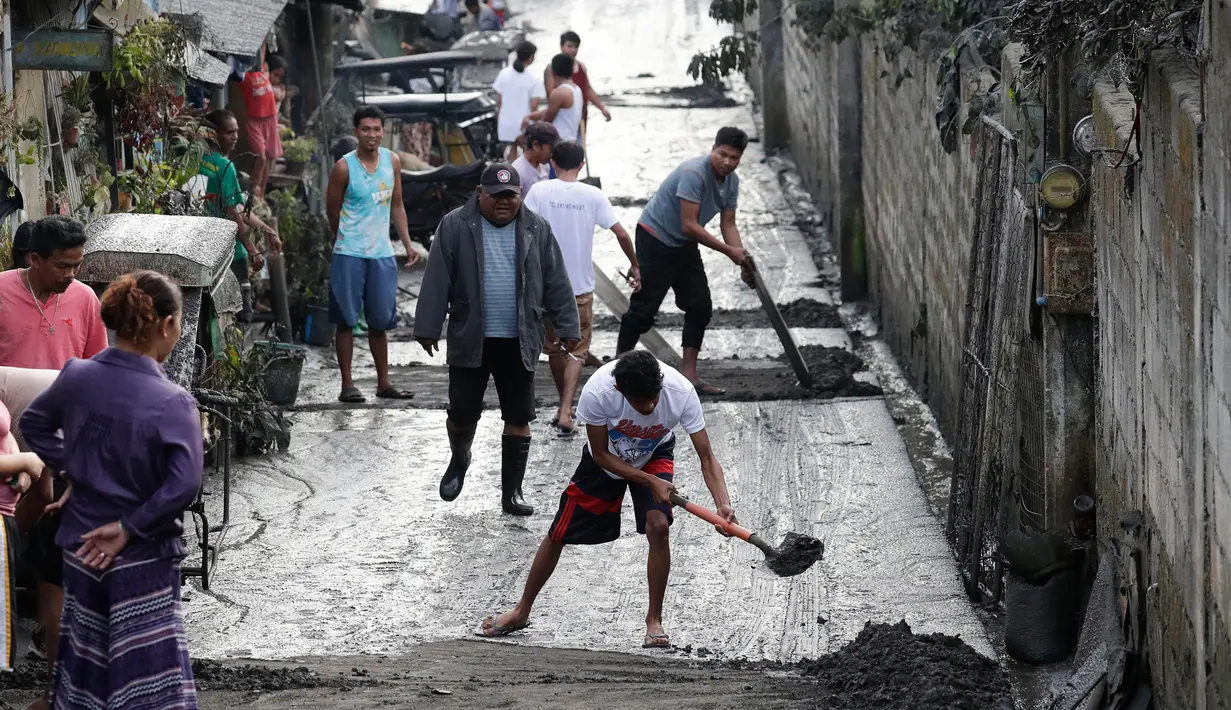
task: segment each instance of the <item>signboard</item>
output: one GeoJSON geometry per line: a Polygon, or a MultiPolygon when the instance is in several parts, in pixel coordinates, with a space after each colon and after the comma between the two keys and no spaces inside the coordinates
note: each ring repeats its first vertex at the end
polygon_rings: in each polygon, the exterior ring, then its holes
{"type": "Polygon", "coordinates": [[[64,70],[73,71],[110,71],[113,67],[113,34],[110,30],[94,29],[76,30],[44,29],[31,32],[15,32],[16,41],[12,48],[14,68],[20,69],[64,70]]]}

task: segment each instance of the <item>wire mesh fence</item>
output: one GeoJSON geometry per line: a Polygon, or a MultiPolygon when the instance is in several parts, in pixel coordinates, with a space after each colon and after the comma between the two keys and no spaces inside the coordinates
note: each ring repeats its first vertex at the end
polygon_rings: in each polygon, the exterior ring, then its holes
{"type": "Polygon", "coordinates": [[[1023,197],[1014,184],[1017,144],[1010,134],[993,120],[985,118],[976,129],[975,154],[980,174],[975,200],[976,222],[972,241],[962,368],[961,416],[955,450],[948,530],[969,595],[990,605],[998,604],[1002,596],[1003,563],[997,544],[1011,526],[1040,523],[1043,497],[1041,347],[1030,326],[1035,250],[1033,220],[1023,197]]]}

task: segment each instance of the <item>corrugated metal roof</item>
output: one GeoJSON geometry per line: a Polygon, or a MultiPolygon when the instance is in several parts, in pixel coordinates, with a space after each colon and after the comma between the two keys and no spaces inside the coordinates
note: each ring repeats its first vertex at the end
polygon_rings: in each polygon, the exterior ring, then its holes
{"type": "Polygon", "coordinates": [[[371,7],[377,10],[389,12],[420,15],[426,14],[433,4],[433,0],[372,0],[371,7]]]}
{"type": "Polygon", "coordinates": [[[226,84],[231,74],[231,66],[215,58],[196,46],[189,44],[186,50],[185,62],[188,75],[192,78],[205,83],[220,86],[226,84]]]}
{"type": "Polygon", "coordinates": [[[163,13],[185,18],[189,25],[195,29],[198,24],[201,34],[199,45],[206,50],[241,56],[255,56],[270,29],[289,0],[161,0],[163,13]]]}

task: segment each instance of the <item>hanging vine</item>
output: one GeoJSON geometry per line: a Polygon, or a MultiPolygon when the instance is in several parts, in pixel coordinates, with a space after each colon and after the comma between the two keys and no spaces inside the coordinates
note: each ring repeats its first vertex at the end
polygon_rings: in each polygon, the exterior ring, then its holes
{"type": "MultiPolygon", "coordinates": [[[[1023,83],[1016,88],[1019,95],[1035,92],[1044,73],[1077,46],[1086,70],[1124,84],[1140,99],[1147,63],[1153,50],[1169,46],[1190,54],[1196,52],[1202,0],[982,0],[872,0],[841,5],[833,0],[785,0],[783,14],[793,13],[792,25],[813,41],[839,42],[864,35],[875,42],[875,49],[892,61],[907,49],[936,59],[937,123],[942,143],[948,152],[955,149],[960,107],[958,88],[963,71],[999,67],[999,55],[1007,43],[1020,42],[1024,46],[1023,83]]],[[[760,26],[747,29],[758,8],[755,0],[712,0],[709,16],[737,29],[716,47],[693,56],[688,69],[691,77],[712,83],[750,68],[760,37],[760,26]]],[[[986,96],[975,96],[968,107],[966,126],[997,101],[990,90],[986,96]]],[[[893,76],[897,84],[911,77],[906,69],[893,76]]]]}
{"type": "Polygon", "coordinates": [[[1024,46],[1023,71],[1026,92],[1035,90],[1047,68],[1076,46],[1082,61],[1091,73],[1124,85],[1140,101],[1149,58],[1154,51],[1166,47],[1194,56],[1199,45],[1198,29],[1201,13],[1202,0],[1112,0],[1104,5],[1086,0],[1021,0],[1011,7],[1006,22],[1008,36],[1024,46]]]}

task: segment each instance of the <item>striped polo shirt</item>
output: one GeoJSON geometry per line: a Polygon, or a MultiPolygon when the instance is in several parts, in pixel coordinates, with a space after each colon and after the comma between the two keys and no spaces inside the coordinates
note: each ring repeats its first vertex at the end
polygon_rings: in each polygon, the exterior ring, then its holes
{"type": "Polygon", "coordinates": [[[486,338],[518,338],[517,277],[517,253],[515,219],[500,228],[483,219],[482,225],[484,256],[483,280],[484,333],[486,338]]]}

